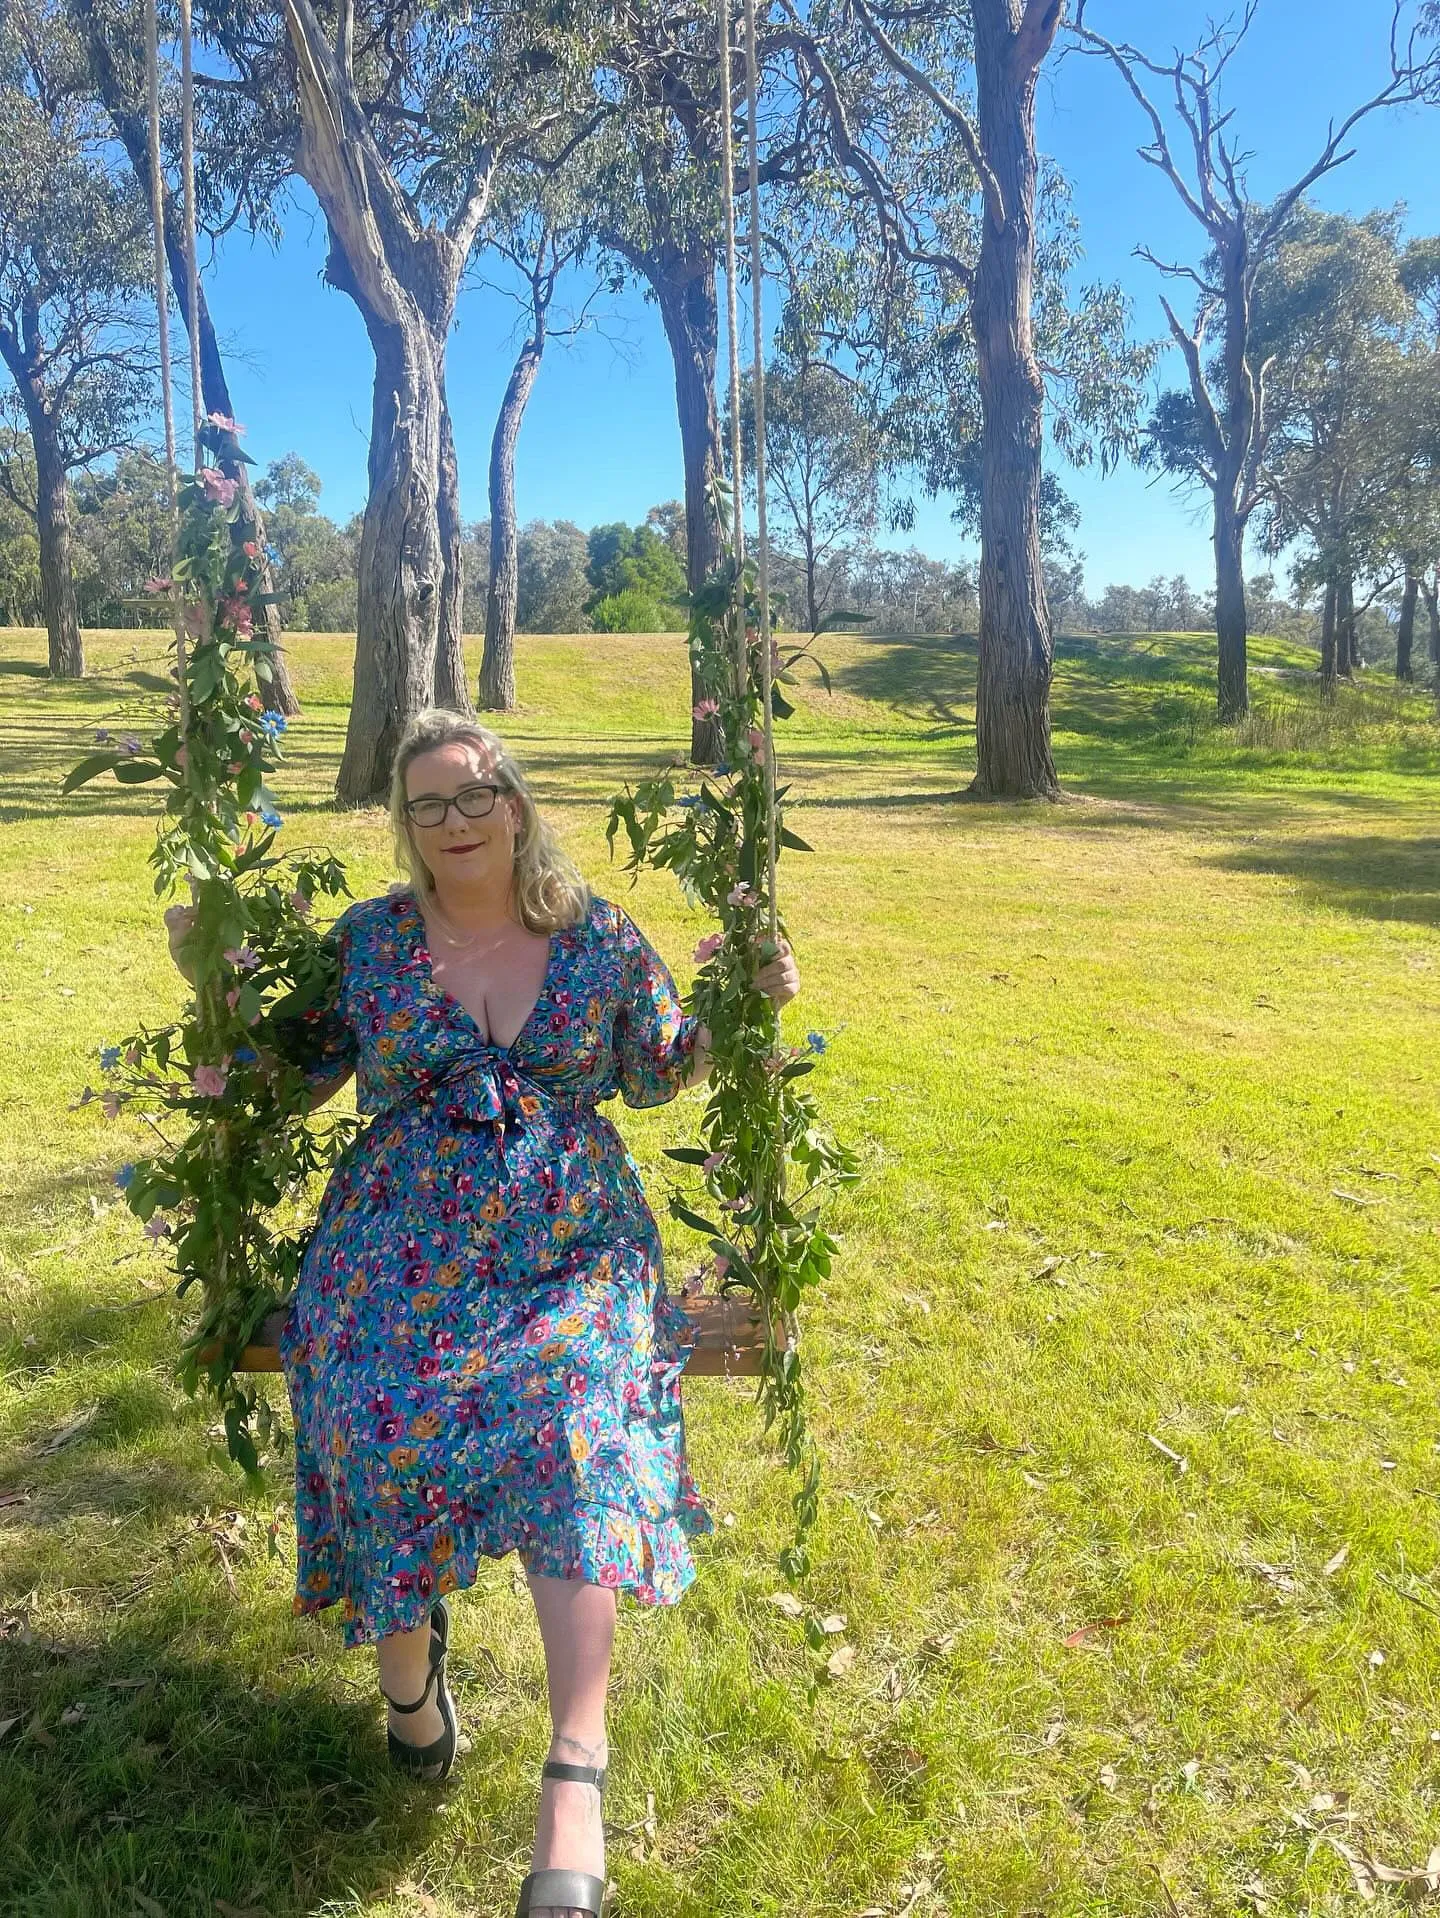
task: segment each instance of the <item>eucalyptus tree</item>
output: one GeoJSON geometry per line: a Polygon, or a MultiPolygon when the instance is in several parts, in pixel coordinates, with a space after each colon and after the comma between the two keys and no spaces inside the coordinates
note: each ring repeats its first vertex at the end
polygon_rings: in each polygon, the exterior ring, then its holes
{"type": "MultiPolygon", "coordinates": [[[[151,170],[148,137],[143,10],[131,0],[69,0],[69,12],[83,41],[92,84],[133,171],[146,207],[151,204],[151,170]]],[[[206,413],[233,420],[236,411],[202,280],[196,280],[196,311],[202,402],[206,413]]],[[[236,484],[241,516],[234,537],[253,539],[261,551],[262,588],[268,596],[272,589],[264,523],[256,505],[247,461],[241,454],[235,433],[221,433],[215,464],[236,484]]],[[[163,237],[170,286],[183,329],[190,332],[190,283],[180,205],[167,177],[160,182],[163,237]]],[[[263,616],[272,651],[272,674],[262,682],[262,696],[269,709],[292,715],[300,710],[286,662],[278,604],[267,596],[263,616]]],[[[169,114],[162,125],[162,147],[174,147],[175,114],[169,114]]]]}
{"type": "MultiPolygon", "coordinates": [[[[802,339],[792,351],[781,351],[765,373],[765,411],[768,481],[778,514],[777,536],[795,546],[802,571],[807,630],[818,632],[843,574],[842,558],[851,545],[869,543],[879,522],[886,471],[897,458],[893,437],[865,379],[811,353],[802,339]]],[[[754,381],[746,380],[742,401],[747,470],[754,471],[754,381]]]]}
{"type": "Polygon", "coordinates": [[[460,280],[487,219],[498,177],[507,164],[543,164],[573,137],[565,109],[566,70],[541,21],[501,7],[465,9],[390,0],[282,0],[282,16],[250,9],[246,0],[202,0],[201,24],[224,69],[201,79],[211,105],[210,176],[257,225],[272,219],[274,186],[291,166],[314,192],[326,217],[329,245],[326,278],[356,302],[375,356],[366,506],[360,540],[355,687],[336,790],[343,803],[369,803],[384,795],[395,743],[411,715],[429,702],[468,709],[460,630],[462,533],[454,439],[445,388],[446,351],[460,280]]]}
{"type": "Polygon", "coordinates": [[[82,48],[55,0],[17,0],[0,15],[0,349],[30,441],[43,615],[52,675],[78,678],[85,668],[72,567],[69,475],[130,444],[140,416],[152,399],[151,372],[140,331],[147,274],[145,210],[131,180],[116,175],[107,164],[104,124],[92,104],[82,48]]]}
{"type": "Polygon", "coordinates": [[[1324,591],[1321,676],[1327,688],[1357,665],[1355,587],[1358,578],[1383,591],[1406,570],[1400,553],[1413,455],[1413,387],[1422,367],[1408,350],[1415,309],[1401,281],[1397,216],[1379,212],[1359,221],[1301,205],[1292,209],[1285,231],[1254,285],[1250,321],[1253,348],[1272,368],[1264,457],[1257,484],[1263,503],[1265,544],[1272,553],[1304,541],[1300,573],[1324,591]]]}
{"type": "Polygon", "coordinates": [[[1138,157],[1164,175],[1204,237],[1199,265],[1161,258],[1145,245],[1135,250],[1167,279],[1194,287],[1193,319],[1186,325],[1167,297],[1160,302],[1186,369],[1187,386],[1162,396],[1149,432],[1151,454],[1162,469],[1211,493],[1218,647],[1218,711],[1223,720],[1239,718],[1248,708],[1244,547],[1248,523],[1261,501],[1267,431],[1267,383],[1286,371],[1256,351],[1252,319],[1256,281],[1280,244],[1292,211],[1315,183],[1353,156],[1346,139],[1367,116],[1384,107],[1433,96],[1440,83],[1440,56],[1403,31],[1404,0],[1392,0],[1388,80],[1338,122],[1332,120],[1315,158],[1265,206],[1250,198],[1246,152],[1222,99],[1225,75],[1258,12],[1259,0],[1248,0],[1240,22],[1211,25],[1196,47],[1163,60],[1103,35],[1086,22],[1086,0],[1079,0],[1074,30],[1079,47],[1111,62],[1150,128],[1138,157]],[[1212,353],[1212,328],[1220,334],[1212,353]]]}
{"type": "Polygon", "coordinates": [[[1034,93],[1064,15],[1064,0],[862,0],[799,10],[782,0],[802,86],[825,124],[834,167],[855,210],[867,213],[881,270],[870,284],[851,274],[852,295],[875,316],[869,337],[911,400],[915,458],[932,490],[949,493],[980,534],[976,797],[1054,797],[1060,792],[1050,744],[1049,695],[1054,650],[1044,584],[1045,518],[1059,498],[1042,467],[1047,400],[1055,438],[1074,460],[1112,459],[1134,442],[1139,387],[1149,356],[1125,340],[1126,304],[1113,286],[1071,294],[1069,281],[1077,250],[1059,179],[1043,169],[1036,143],[1034,93]],[[926,314],[918,329],[906,319],[896,353],[894,312],[926,314]]]}
{"type": "Polygon", "coordinates": [[[591,305],[602,290],[602,278],[594,277],[580,306],[557,317],[553,311],[558,281],[568,271],[578,268],[593,245],[585,182],[572,173],[520,177],[508,187],[487,240],[489,252],[509,262],[521,286],[524,336],[505,389],[493,431],[488,472],[490,516],[484,646],[479,678],[479,704],[483,709],[506,711],[515,707],[515,638],[519,592],[519,536],[515,491],[515,447],[547,346],[552,340],[573,338],[586,326],[591,305]]]}

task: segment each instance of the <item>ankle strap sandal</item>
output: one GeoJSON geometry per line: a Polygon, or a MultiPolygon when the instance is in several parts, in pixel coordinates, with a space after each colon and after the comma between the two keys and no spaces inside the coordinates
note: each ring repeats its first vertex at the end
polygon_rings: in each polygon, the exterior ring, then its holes
{"type": "Polygon", "coordinates": [[[459,1747],[459,1729],[453,1701],[445,1684],[449,1623],[448,1612],[441,1601],[431,1616],[430,1666],[425,1686],[419,1698],[412,1703],[402,1703],[380,1689],[385,1702],[399,1714],[409,1715],[419,1711],[426,1703],[433,1687],[438,1687],[435,1697],[445,1726],[439,1737],[426,1746],[415,1746],[397,1738],[393,1729],[386,1728],[390,1762],[401,1772],[428,1782],[442,1782],[451,1770],[459,1747]]]}
{"type": "MultiPolygon", "coordinates": [[[[602,1918],[606,1886],[606,1879],[577,1870],[550,1868],[530,1873],[522,1882],[515,1918],[525,1918],[536,1909],[576,1910],[602,1918]]],[[[542,1777],[590,1784],[603,1793],[607,1768],[576,1765],[548,1759],[542,1767],[542,1777]]]]}

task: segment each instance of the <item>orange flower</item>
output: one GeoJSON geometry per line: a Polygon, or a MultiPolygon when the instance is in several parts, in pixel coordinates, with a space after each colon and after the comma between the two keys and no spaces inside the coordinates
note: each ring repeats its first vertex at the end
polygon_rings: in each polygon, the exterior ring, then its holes
{"type": "Polygon", "coordinates": [[[460,1368],[461,1376],[472,1376],[485,1369],[487,1361],[485,1355],[481,1352],[476,1351],[468,1355],[460,1368]]]}
{"type": "Polygon", "coordinates": [[[382,1036],[376,1040],[376,1051],[383,1058],[392,1057],[396,1050],[396,1041],[392,1038],[382,1036]]]}
{"type": "Polygon", "coordinates": [[[557,1217],[553,1223],[551,1230],[553,1239],[563,1242],[575,1231],[574,1221],[557,1217]]]}
{"type": "Polygon", "coordinates": [[[576,1313],[572,1313],[559,1321],[556,1330],[561,1333],[572,1336],[579,1334],[583,1331],[585,1322],[583,1315],[576,1313]]]}
{"type": "Polygon", "coordinates": [[[534,1095],[523,1095],[518,1102],[521,1112],[524,1116],[531,1117],[540,1110],[540,1099],[534,1095]]]}
{"type": "Polygon", "coordinates": [[[417,1416],[411,1420],[407,1429],[412,1438],[427,1440],[436,1436],[441,1427],[441,1420],[438,1412],[428,1411],[417,1416]]]}
{"type": "Polygon", "coordinates": [[[388,1463],[393,1470],[401,1472],[406,1470],[418,1461],[419,1453],[415,1447],[398,1446],[392,1448],[387,1455],[388,1463]]]}
{"type": "Polygon", "coordinates": [[[355,1275],[348,1281],[345,1288],[347,1295],[353,1298],[362,1296],[368,1291],[368,1282],[363,1276],[355,1275]]]}
{"type": "Polygon", "coordinates": [[[455,1549],[453,1534],[443,1529],[436,1534],[431,1555],[433,1564],[442,1565],[452,1557],[455,1549]]]}
{"type": "Polygon", "coordinates": [[[344,1457],[347,1453],[347,1442],[343,1433],[337,1431],[332,1434],[330,1449],[335,1457],[344,1457]]]}
{"type": "Polygon", "coordinates": [[[588,1210],[588,1201],[584,1193],[577,1191],[570,1196],[569,1207],[571,1212],[577,1217],[584,1217],[588,1210]]]}
{"type": "Polygon", "coordinates": [[[440,1295],[436,1292],[422,1291],[411,1295],[411,1305],[416,1312],[423,1313],[431,1311],[439,1302],[440,1295]]]}
{"type": "Polygon", "coordinates": [[[404,1135],[402,1129],[396,1129],[383,1141],[382,1150],[395,1150],[403,1144],[404,1135]]]}
{"type": "Polygon", "coordinates": [[[504,1217],[505,1209],[504,1204],[497,1194],[487,1199],[479,1209],[481,1217],[491,1223],[497,1222],[504,1217]]]}
{"type": "Polygon", "coordinates": [[[444,1596],[458,1588],[458,1575],[453,1566],[444,1569],[440,1574],[436,1584],[436,1590],[439,1595],[444,1596]]]}
{"type": "Polygon", "coordinates": [[[307,1589],[314,1591],[325,1591],[329,1589],[331,1582],[330,1574],[322,1569],[310,1573],[306,1581],[307,1589]]]}
{"type": "Polygon", "coordinates": [[[398,1010],[390,1014],[387,1023],[390,1030],[397,1033],[409,1031],[413,1025],[413,1016],[410,1012],[403,1010],[398,1010]]]}
{"type": "Polygon", "coordinates": [[[540,1348],[537,1356],[543,1361],[551,1361],[561,1357],[565,1350],[564,1341],[551,1341],[540,1348]]]}
{"type": "Polygon", "coordinates": [[[578,1463],[582,1463],[588,1457],[590,1448],[584,1435],[577,1433],[571,1437],[569,1449],[573,1460],[578,1463]]]}
{"type": "Polygon", "coordinates": [[[435,1283],[442,1288],[451,1288],[461,1283],[463,1276],[463,1269],[459,1261],[448,1261],[440,1266],[435,1273],[435,1283]]]}

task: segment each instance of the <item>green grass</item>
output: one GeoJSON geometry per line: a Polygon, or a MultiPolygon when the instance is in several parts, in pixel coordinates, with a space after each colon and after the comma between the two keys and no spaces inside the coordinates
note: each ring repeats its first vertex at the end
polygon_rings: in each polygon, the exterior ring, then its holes
{"type": "MultiPolygon", "coordinates": [[[[1348,1912],[1358,1901],[1340,1844],[1390,1866],[1420,1866],[1440,1836],[1435,1274],[1440,1246],[1440,843],[1434,806],[1440,737],[1427,693],[1367,686],[1322,709],[1299,656],[1256,644],[1256,717],[1238,733],[1213,726],[1207,641],[1140,636],[1062,645],[1055,690],[1056,756],[1073,799],[1060,807],[977,807],[960,801],[973,764],[973,646],[931,639],[827,639],[835,696],[807,690],[783,747],[798,827],[817,852],[785,863],[786,900],[806,980],[791,1021],[831,1037],[817,1090],[866,1174],[833,1213],[845,1250],[804,1331],[827,1487],[807,1608],[844,1614],[854,1667],[806,1697],[819,1657],[771,1600],[787,1495],[741,1383],[687,1386],[693,1461],[720,1523],[690,1595],[668,1613],[622,1607],[611,1727],[610,1862],[621,1918],[992,1918],[1348,1912]]],[[[151,802],[109,787],[57,802],[57,783],[96,725],[124,723],[161,685],[158,635],[95,635],[91,680],[60,690],[43,678],[39,637],[6,635],[0,679],[4,1051],[0,1060],[0,1490],[31,1494],[0,1509],[0,1722],[0,1899],[25,1918],[509,1912],[527,1859],[544,1737],[542,1658],[528,1600],[507,1562],[459,1601],[454,1666],[473,1753],[439,1800],[389,1773],[371,1656],[342,1654],[332,1619],[290,1616],[293,1533],[285,1463],[258,1504],[207,1453],[206,1417],[169,1376],[183,1311],[111,1183],[144,1138],[70,1107],[103,1042],[177,1004],[146,868],[151,802]],[[46,1439],[91,1406],[93,1422],[53,1453],[46,1439]]],[[[588,874],[610,893],[603,797],[681,743],[686,666],[676,639],[521,638],[521,710],[504,728],[588,874]]],[[[300,637],[294,665],[306,708],[282,782],[289,837],[336,844],[364,889],[389,877],[382,820],[327,805],[344,722],[348,641],[300,637]]],[[[646,880],[632,905],[685,979],[697,921],[666,882],[646,880]]],[[[660,1191],[660,1146],[689,1136],[695,1098],[623,1122],[660,1191]]]]}

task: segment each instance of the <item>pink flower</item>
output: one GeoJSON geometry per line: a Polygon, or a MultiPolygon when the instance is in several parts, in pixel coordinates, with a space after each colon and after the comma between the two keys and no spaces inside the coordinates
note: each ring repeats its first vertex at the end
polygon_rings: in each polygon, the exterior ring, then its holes
{"type": "Polygon", "coordinates": [[[746,883],[740,882],[727,895],[727,902],[733,906],[744,908],[758,903],[757,897],[746,883]]]}
{"type": "Polygon", "coordinates": [[[170,592],[172,585],[172,581],[166,577],[153,576],[146,579],[143,590],[149,595],[160,595],[170,592]]]}
{"type": "Polygon", "coordinates": [[[726,1277],[730,1269],[730,1260],[723,1254],[716,1257],[714,1263],[715,1278],[722,1280],[726,1277]]]}
{"type": "Polygon", "coordinates": [[[171,1228],[168,1222],[160,1215],[156,1213],[145,1225],[145,1235],[148,1239],[157,1240],[170,1236],[171,1228]]]}
{"type": "Polygon", "coordinates": [[[207,467],[200,469],[198,474],[205,496],[213,502],[227,508],[232,504],[237,490],[237,481],[227,477],[216,468],[207,467]]]}
{"type": "Polygon", "coordinates": [[[698,964],[703,964],[713,957],[723,943],[723,934],[716,933],[703,938],[697,945],[694,952],[694,961],[698,964]]]}
{"type": "Polygon", "coordinates": [[[705,698],[696,703],[692,709],[692,715],[695,720],[702,721],[718,714],[719,708],[717,700],[713,698],[705,698]]]}
{"type": "Polygon", "coordinates": [[[192,637],[201,638],[205,632],[206,620],[204,608],[197,604],[192,604],[186,610],[184,622],[188,632],[192,637]]]}
{"type": "Polygon", "coordinates": [[[238,947],[224,948],[223,956],[231,964],[241,970],[252,970],[259,964],[259,956],[247,943],[238,947]]]}
{"type": "Polygon", "coordinates": [[[243,702],[247,708],[258,713],[263,710],[262,703],[259,697],[255,693],[248,694],[243,702]]]}
{"type": "Polygon", "coordinates": [[[751,727],[747,733],[747,739],[754,757],[757,761],[763,758],[765,749],[765,737],[762,731],[751,727]]]}
{"type": "Polygon", "coordinates": [[[219,430],[231,432],[237,435],[243,434],[246,429],[229,416],[217,411],[213,411],[207,415],[207,423],[219,430]]]}
{"type": "Polygon", "coordinates": [[[709,1154],[703,1161],[703,1170],[708,1173],[719,1167],[724,1161],[724,1155],[718,1152],[709,1154]]]}
{"type": "Polygon", "coordinates": [[[242,543],[242,551],[248,557],[252,559],[259,557],[259,546],[257,542],[253,541],[247,541],[242,543]]]}
{"type": "Polygon", "coordinates": [[[290,896],[290,902],[294,910],[302,916],[308,915],[312,908],[312,901],[301,891],[297,890],[290,896]]]}
{"type": "Polygon", "coordinates": [[[100,1096],[100,1101],[104,1115],[107,1120],[115,1120],[119,1115],[122,1103],[119,1095],[112,1091],[105,1091],[100,1096]]]}
{"type": "Polygon", "coordinates": [[[126,1064],[133,1068],[140,1066],[142,1056],[139,1047],[131,1047],[124,1055],[126,1064]]]}
{"type": "Polygon", "coordinates": [[[244,770],[244,762],[237,761],[229,762],[228,771],[233,775],[238,774],[244,770]]]}
{"type": "Polygon", "coordinates": [[[220,602],[217,608],[217,617],[220,623],[230,628],[242,637],[249,637],[253,629],[252,614],[249,602],[237,596],[233,596],[220,602]]]}
{"type": "Polygon", "coordinates": [[[232,1014],[236,1011],[240,996],[240,987],[235,987],[228,990],[225,995],[225,1003],[232,1014]]]}
{"type": "Polygon", "coordinates": [[[202,1096],[218,1098],[224,1095],[227,1081],[226,1073],[223,1068],[206,1065],[201,1065],[194,1070],[193,1079],[196,1091],[202,1096]]]}
{"type": "Polygon", "coordinates": [[[175,757],[176,766],[183,772],[188,768],[188,748],[182,744],[177,750],[175,757]]]}

